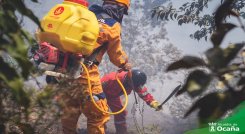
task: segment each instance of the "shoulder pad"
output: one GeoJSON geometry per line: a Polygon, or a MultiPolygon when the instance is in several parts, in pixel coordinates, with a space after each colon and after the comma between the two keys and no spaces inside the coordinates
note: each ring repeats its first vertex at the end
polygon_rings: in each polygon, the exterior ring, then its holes
{"type": "Polygon", "coordinates": [[[101,18],[97,20],[100,22],[106,24],[111,27],[116,23],[118,22],[114,19],[112,18],[107,18],[103,19],[105,18],[101,18]]]}

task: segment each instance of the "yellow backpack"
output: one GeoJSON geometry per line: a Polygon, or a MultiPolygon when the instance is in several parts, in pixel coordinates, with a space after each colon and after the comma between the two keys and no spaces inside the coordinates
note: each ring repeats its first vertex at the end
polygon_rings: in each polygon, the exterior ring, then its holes
{"type": "Polygon", "coordinates": [[[37,36],[39,42],[46,42],[50,43],[56,47],[60,50],[64,52],[77,53],[84,55],[90,55],[94,49],[99,33],[99,25],[96,17],[94,13],[88,10],[87,5],[89,4],[84,0],[66,0],[61,4],[59,4],[53,7],[45,16],[41,21],[41,25],[44,31],[38,31],[37,36]]]}

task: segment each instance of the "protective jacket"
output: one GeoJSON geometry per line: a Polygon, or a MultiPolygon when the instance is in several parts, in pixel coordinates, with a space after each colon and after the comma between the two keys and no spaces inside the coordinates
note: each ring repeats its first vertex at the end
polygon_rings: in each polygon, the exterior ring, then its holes
{"type": "MultiPolygon", "coordinates": [[[[98,66],[101,61],[103,57],[103,55],[107,52],[108,55],[111,62],[116,66],[120,68],[124,66],[128,61],[128,58],[125,52],[123,51],[121,43],[121,26],[119,22],[118,22],[107,14],[103,9],[103,8],[97,5],[90,6],[90,10],[95,13],[99,22],[100,26],[100,31],[99,36],[97,42],[97,48],[98,48],[102,47],[98,53],[95,58],[95,61],[91,61],[96,64],[90,67],[91,80],[92,84],[98,85],[96,84],[100,83],[100,77],[99,72],[97,68],[93,69],[92,70],[93,66],[98,66]]],[[[87,76],[85,72],[82,75],[82,83],[87,83],[87,76]]],[[[95,94],[100,92],[94,91],[94,92],[95,94]]],[[[88,59],[90,59],[89,56],[88,59]]]]}
{"type": "MultiPolygon", "coordinates": [[[[123,67],[127,63],[128,59],[127,55],[125,53],[122,49],[121,42],[121,25],[114,19],[108,15],[102,7],[96,5],[92,5],[90,9],[93,13],[94,12],[98,20],[100,28],[100,32],[97,41],[97,48],[94,52],[98,53],[93,56],[86,57],[85,62],[89,72],[93,95],[98,96],[100,99],[96,102],[98,106],[105,111],[108,111],[108,106],[105,97],[103,99],[103,92],[100,80],[100,76],[98,66],[100,63],[104,54],[107,53],[111,62],[118,67],[123,67]],[[96,52],[99,48],[100,51],[96,52]]],[[[87,117],[87,129],[89,134],[104,134],[105,132],[104,128],[105,124],[109,119],[109,115],[101,112],[95,106],[91,101],[88,96],[89,96],[89,89],[87,85],[87,81],[88,77],[85,71],[83,71],[80,78],[76,81],[78,84],[77,88],[74,89],[74,94],[70,94],[72,90],[68,90],[69,92],[62,98],[68,106],[65,111],[64,110],[65,115],[70,115],[62,117],[62,126],[67,128],[65,133],[69,133],[68,131],[74,132],[76,130],[76,126],[77,120],[81,112],[87,117]],[[80,109],[78,104],[82,102],[80,109]]]]}
{"type": "MultiPolygon", "coordinates": [[[[106,75],[101,79],[103,90],[106,96],[108,104],[112,112],[118,111],[122,109],[123,105],[121,101],[120,96],[123,95],[123,92],[116,79],[116,72],[112,72],[112,73],[106,75]]],[[[114,123],[118,134],[119,133],[125,133],[123,132],[121,131],[125,131],[126,134],[127,133],[126,118],[127,112],[126,110],[121,113],[117,115],[114,116],[114,123]]],[[[149,93],[147,92],[147,88],[145,87],[141,88],[137,88],[135,92],[149,105],[150,105],[150,103],[154,101],[154,100],[153,96],[149,93]]],[[[118,74],[118,77],[121,82],[122,82],[126,90],[127,94],[130,94],[132,91],[132,89],[126,81],[127,73],[128,72],[123,71],[118,74]]]]}
{"type": "MultiPolygon", "coordinates": [[[[113,72],[109,74],[104,76],[101,80],[104,93],[106,94],[106,98],[110,99],[111,98],[116,98],[121,96],[122,94],[123,96],[123,92],[116,79],[116,72],[113,72]]],[[[154,100],[153,96],[149,93],[148,92],[146,87],[141,87],[143,88],[134,89],[137,91],[135,91],[148,105],[154,100]]],[[[118,77],[121,82],[122,82],[125,87],[127,94],[130,94],[132,91],[132,87],[129,86],[126,82],[126,80],[127,72],[123,71],[119,73],[118,72],[118,77]]]]}

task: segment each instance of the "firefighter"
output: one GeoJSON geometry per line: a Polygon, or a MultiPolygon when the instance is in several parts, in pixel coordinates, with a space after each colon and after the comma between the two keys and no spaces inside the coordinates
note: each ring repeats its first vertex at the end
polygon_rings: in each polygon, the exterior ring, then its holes
{"type": "MultiPolygon", "coordinates": [[[[123,17],[123,15],[127,13],[129,6],[130,0],[104,0],[102,7],[97,5],[91,5],[90,10],[94,12],[98,20],[100,27],[100,31],[99,36],[97,40],[97,47],[91,55],[85,58],[84,63],[88,69],[92,86],[93,99],[94,98],[98,106],[105,111],[109,110],[105,96],[103,92],[102,87],[100,80],[100,76],[98,67],[101,61],[104,54],[107,53],[111,62],[116,66],[124,70],[130,70],[132,65],[128,62],[128,58],[125,52],[123,51],[121,43],[121,24],[123,17]]],[[[81,112],[87,117],[87,130],[89,134],[104,134],[105,130],[104,128],[105,124],[109,119],[109,115],[97,109],[95,105],[92,102],[89,96],[89,92],[87,80],[88,79],[87,75],[85,71],[83,71],[80,78],[77,79],[74,83],[78,85],[77,88],[72,89],[67,93],[62,96],[62,100],[64,101],[65,107],[61,121],[63,129],[64,134],[76,133],[76,127],[79,116],[81,112]]]]}
{"type": "MultiPolygon", "coordinates": [[[[133,69],[132,72],[132,79],[128,74],[128,72],[124,71],[118,73],[118,77],[119,79],[123,84],[126,90],[127,94],[129,94],[132,92],[133,88],[142,100],[143,99],[149,106],[153,108],[157,111],[161,110],[160,106],[159,108],[159,103],[155,100],[151,94],[147,92],[147,88],[143,86],[146,83],[147,77],[143,71],[137,69],[133,69]]],[[[116,72],[112,72],[112,73],[106,75],[101,79],[103,90],[106,96],[107,102],[109,106],[112,111],[119,111],[123,106],[120,98],[123,94],[123,92],[116,79],[116,72]]],[[[127,132],[126,119],[127,112],[125,109],[125,111],[119,114],[114,116],[114,122],[116,130],[116,134],[126,134],[127,132]]]]}

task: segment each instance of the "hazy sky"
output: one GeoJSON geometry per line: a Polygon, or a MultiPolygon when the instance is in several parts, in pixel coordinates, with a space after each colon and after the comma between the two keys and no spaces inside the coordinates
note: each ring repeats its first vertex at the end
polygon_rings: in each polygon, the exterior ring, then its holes
{"type": "MultiPolygon", "coordinates": [[[[168,33],[167,36],[170,40],[171,44],[172,43],[180,49],[185,54],[193,54],[197,55],[201,54],[208,48],[212,46],[210,41],[204,41],[206,40],[202,39],[199,41],[190,38],[189,36],[190,34],[195,32],[198,28],[199,27],[192,25],[194,24],[185,24],[179,27],[177,21],[170,21],[165,25],[165,29],[166,28],[168,33]]],[[[34,10],[34,13],[40,18],[46,13],[48,9],[49,9],[57,3],[61,3],[63,1],[61,0],[43,0],[38,4],[34,4],[30,2],[27,2],[27,6],[34,10]],[[39,8],[42,7],[45,6],[45,8],[39,8]]],[[[228,34],[229,38],[225,38],[223,42],[224,47],[227,44],[231,42],[241,42],[245,36],[245,34],[242,30],[238,29],[234,30],[228,34]]],[[[204,13],[205,12],[209,13],[214,11],[219,3],[219,0],[216,0],[211,2],[208,9],[204,9],[204,13]]],[[[29,31],[34,32],[36,28],[36,27],[32,22],[28,21],[23,25],[29,30],[29,31]]],[[[188,0],[183,0],[179,1],[175,0],[172,0],[173,4],[173,6],[178,7],[180,6],[188,0]]],[[[234,18],[233,21],[237,23],[237,22],[234,18]]]]}
{"type": "MultiPolygon", "coordinates": [[[[185,24],[179,27],[177,21],[169,21],[165,27],[166,28],[168,33],[167,37],[169,38],[171,43],[172,43],[176,46],[183,51],[184,54],[203,54],[204,51],[208,48],[212,47],[212,43],[211,43],[208,38],[208,41],[204,41],[206,40],[202,39],[199,41],[195,40],[190,38],[189,35],[195,32],[199,27],[192,24],[185,24]]],[[[225,39],[222,43],[222,45],[224,48],[227,44],[232,43],[244,41],[245,33],[240,29],[236,28],[229,33],[228,34],[225,39]]],[[[210,3],[209,4],[209,8],[204,10],[205,13],[210,13],[214,12],[217,7],[220,3],[220,0],[214,0],[210,3]]],[[[178,7],[185,3],[188,0],[183,0],[179,1],[175,0],[172,0],[174,6],[178,7]]],[[[233,18],[234,19],[231,19],[232,22],[238,25],[237,20],[233,18]]]]}

